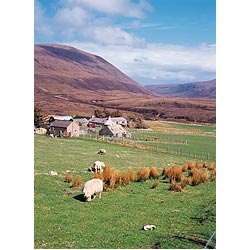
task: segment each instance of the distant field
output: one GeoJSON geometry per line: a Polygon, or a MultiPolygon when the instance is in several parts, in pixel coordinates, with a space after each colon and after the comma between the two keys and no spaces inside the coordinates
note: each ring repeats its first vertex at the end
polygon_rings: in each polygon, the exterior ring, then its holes
{"type": "MultiPolygon", "coordinates": [[[[183,192],[177,193],[169,190],[169,182],[159,177],[159,184],[156,189],[151,189],[154,180],[148,180],[144,182],[133,182],[109,192],[104,192],[101,199],[95,199],[89,203],[80,201],[77,197],[82,193],[81,188],[73,188],[64,182],[66,171],[70,170],[73,176],[81,175],[84,182],[91,178],[94,174],[87,172],[87,168],[96,160],[101,160],[118,170],[126,170],[130,167],[134,170],[144,167],[156,166],[161,173],[163,167],[170,163],[183,164],[188,161],[196,160],[192,158],[155,151],[144,150],[97,141],[84,139],[73,139],[47,138],[42,135],[35,135],[35,160],[34,164],[35,184],[34,199],[35,213],[34,217],[35,227],[34,243],[36,248],[138,248],[191,248],[196,249],[203,248],[215,229],[216,213],[216,182],[213,181],[195,186],[187,186],[183,192]],[[146,231],[140,230],[144,224],[152,224],[157,225],[155,231],[146,231]],[[107,154],[102,156],[96,154],[101,147],[107,149],[107,154]],[[58,171],[58,176],[53,176],[47,174],[50,170],[58,171]]],[[[190,133],[188,139],[192,147],[209,151],[211,155],[215,148],[215,135],[207,134],[212,128],[199,128],[200,133],[190,133]]],[[[175,139],[180,135],[181,141],[186,130],[197,129],[191,127],[176,127],[184,133],[172,134],[175,139]]],[[[156,129],[154,133],[160,137],[171,136],[170,132],[161,132],[156,129]]],[[[151,131],[142,131],[140,136],[153,136],[151,131]]],[[[209,247],[215,247],[215,237],[209,247]]],[[[169,128],[173,129],[172,124],[169,128]]]]}

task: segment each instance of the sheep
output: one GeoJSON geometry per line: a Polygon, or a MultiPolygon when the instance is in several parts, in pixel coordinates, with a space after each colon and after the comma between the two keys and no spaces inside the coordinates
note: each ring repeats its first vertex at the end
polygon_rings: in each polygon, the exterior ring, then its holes
{"type": "Polygon", "coordinates": [[[57,176],[59,174],[55,171],[51,171],[48,173],[52,176],[57,176]]]}
{"type": "Polygon", "coordinates": [[[100,149],[98,153],[98,154],[102,155],[106,154],[106,150],[104,149],[100,149]]]}
{"type": "Polygon", "coordinates": [[[143,230],[148,231],[146,230],[151,230],[156,229],[156,226],[155,225],[151,225],[147,224],[148,225],[144,225],[143,230]]]}
{"type": "Polygon", "coordinates": [[[92,172],[90,171],[97,172],[103,172],[103,167],[105,167],[105,166],[104,162],[99,161],[95,161],[93,164],[92,168],[90,169],[89,167],[88,171],[89,171],[92,172]]]}
{"type": "Polygon", "coordinates": [[[99,198],[101,198],[101,193],[103,190],[103,181],[99,179],[95,178],[88,181],[83,185],[83,189],[82,190],[86,201],[91,201],[92,195],[94,199],[96,195],[96,193],[99,193],[99,198]]]}

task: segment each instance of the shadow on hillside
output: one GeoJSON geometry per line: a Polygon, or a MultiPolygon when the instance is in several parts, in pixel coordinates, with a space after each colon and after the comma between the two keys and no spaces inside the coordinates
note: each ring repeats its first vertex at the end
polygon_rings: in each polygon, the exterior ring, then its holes
{"type": "Polygon", "coordinates": [[[85,202],[85,199],[83,194],[80,194],[73,197],[73,198],[79,201],[84,202],[85,202]]]}

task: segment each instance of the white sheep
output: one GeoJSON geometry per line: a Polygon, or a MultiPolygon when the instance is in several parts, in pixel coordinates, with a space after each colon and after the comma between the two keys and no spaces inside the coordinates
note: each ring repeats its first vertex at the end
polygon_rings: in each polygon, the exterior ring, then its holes
{"type": "Polygon", "coordinates": [[[99,161],[95,161],[93,164],[92,169],[93,172],[103,172],[103,167],[105,167],[105,166],[104,162],[99,161]]]}
{"type": "Polygon", "coordinates": [[[147,230],[152,230],[156,228],[156,226],[155,225],[151,225],[147,224],[148,225],[144,225],[143,229],[146,231],[147,230]]]}
{"type": "Polygon", "coordinates": [[[104,149],[100,149],[98,153],[98,154],[102,155],[106,154],[106,150],[104,149]]]}
{"type": "Polygon", "coordinates": [[[55,171],[51,171],[48,173],[52,176],[57,176],[59,174],[55,171]]]}
{"type": "Polygon", "coordinates": [[[95,178],[88,181],[83,185],[83,193],[86,201],[91,201],[91,197],[95,198],[96,194],[99,193],[99,198],[101,198],[101,193],[103,190],[103,181],[99,179],[95,178]]]}

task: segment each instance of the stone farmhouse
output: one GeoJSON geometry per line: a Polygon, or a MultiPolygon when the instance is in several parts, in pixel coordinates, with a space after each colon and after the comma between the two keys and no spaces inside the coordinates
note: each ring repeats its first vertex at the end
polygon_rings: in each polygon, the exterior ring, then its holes
{"type": "Polygon", "coordinates": [[[113,121],[113,119],[109,117],[104,124],[102,128],[99,132],[99,135],[102,136],[114,137],[121,138],[131,138],[131,134],[121,125],[113,121]]]}
{"type": "Polygon", "coordinates": [[[63,120],[56,120],[50,124],[50,133],[54,135],[55,136],[64,137],[62,136],[69,137],[75,136],[77,137],[79,136],[79,132],[80,128],[78,124],[77,123],[73,121],[63,120]]]}

